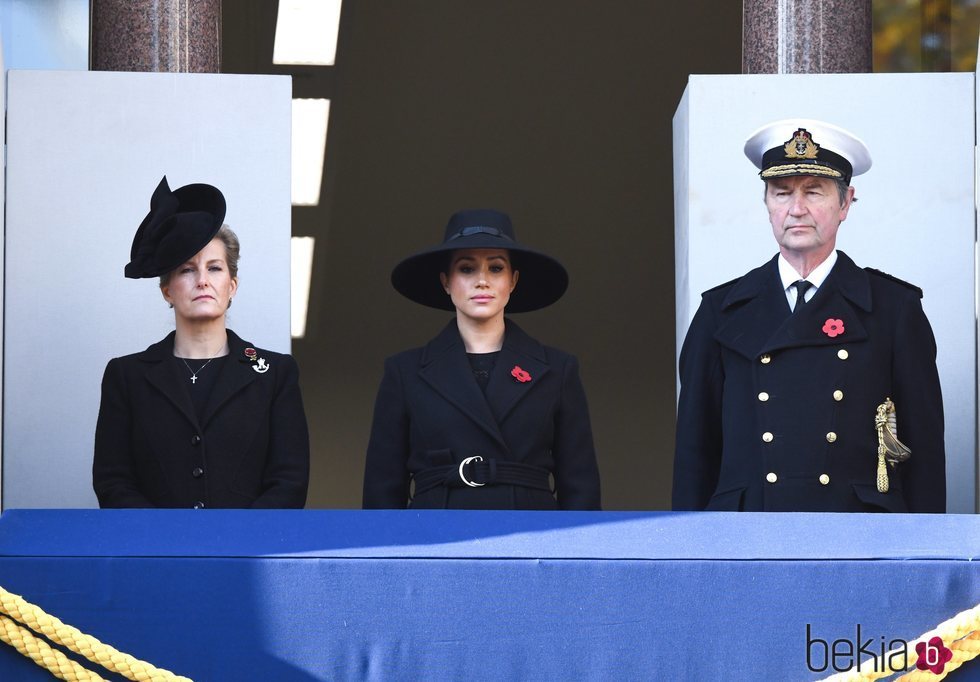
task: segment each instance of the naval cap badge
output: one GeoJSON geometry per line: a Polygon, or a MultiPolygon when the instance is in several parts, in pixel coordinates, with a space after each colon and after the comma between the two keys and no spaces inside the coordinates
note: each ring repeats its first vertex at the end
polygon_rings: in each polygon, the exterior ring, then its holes
{"type": "Polygon", "coordinates": [[[816,159],[819,153],[820,146],[813,141],[812,136],[805,128],[799,128],[794,134],[792,138],[785,143],[784,147],[785,157],[792,159],[816,159]]]}

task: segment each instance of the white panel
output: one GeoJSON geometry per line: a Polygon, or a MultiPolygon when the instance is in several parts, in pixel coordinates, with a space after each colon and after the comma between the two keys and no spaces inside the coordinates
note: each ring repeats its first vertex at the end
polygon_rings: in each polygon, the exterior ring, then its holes
{"type": "MultiPolygon", "coordinates": [[[[673,135],[674,214],[675,226],[675,319],[676,351],[678,358],[686,330],[690,323],[689,311],[693,305],[696,310],[697,303],[691,303],[689,265],[690,261],[688,237],[690,230],[690,151],[688,145],[689,138],[690,94],[691,88],[686,88],[674,116],[673,135]]],[[[680,382],[678,376],[675,388],[678,397],[680,390],[680,382]]]]}
{"type": "Polygon", "coordinates": [[[9,69],[87,69],[89,61],[89,18],[90,0],[0,0],[0,31],[3,35],[3,51],[5,67],[9,69]]]}
{"type": "MultiPolygon", "coordinates": [[[[974,112],[975,116],[974,123],[974,140],[980,139],[980,99],[980,89],[976,88],[976,84],[980,75],[980,41],[978,41],[978,56],[977,63],[978,67],[974,74],[974,90],[976,99],[974,112]]],[[[974,151],[974,199],[975,219],[980,207],[980,154],[975,144],[974,151]]],[[[975,300],[980,302],[980,258],[980,254],[975,245],[974,256],[975,280],[977,288],[975,292],[975,300]]],[[[980,512],[980,465],[976,465],[979,460],[975,457],[975,482],[978,492],[975,511],[980,512]]],[[[978,343],[978,359],[980,359],[980,343],[978,343]]],[[[980,423],[980,413],[977,413],[977,422],[980,423]]],[[[976,306],[974,312],[976,318],[978,312],[976,306]]],[[[980,325],[977,330],[980,332],[980,325]]],[[[980,448],[977,453],[980,455],[980,448]]]]}
{"type": "Polygon", "coordinates": [[[135,230],[148,209],[150,195],[164,173],[173,187],[194,182],[211,182],[224,192],[228,207],[226,221],[241,237],[240,287],[229,315],[229,327],[257,345],[288,353],[290,346],[290,82],[288,77],[196,74],[12,71],[8,75],[8,134],[4,416],[4,507],[89,507],[97,504],[91,486],[91,464],[102,373],[109,358],[142,350],[174,329],[173,313],[162,299],[156,280],[129,280],[122,277],[135,230]]]}
{"type": "Polygon", "coordinates": [[[923,304],[937,337],[946,419],[948,506],[950,512],[974,512],[976,488],[976,396],[977,330],[975,318],[974,248],[976,215],[974,209],[974,74],[883,74],[692,76],[674,122],[676,131],[685,131],[689,168],[687,193],[674,201],[685,204],[687,225],[676,223],[676,239],[689,245],[685,263],[677,262],[677,272],[687,274],[687,281],[677,281],[678,338],[682,339],[700,301],[700,293],[760,265],[777,251],[763,203],[763,183],[741,150],[748,135],[764,123],[783,118],[802,117],[823,119],[851,130],[867,143],[874,163],[870,172],[853,180],[858,200],[840,229],[837,245],[860,265],[876,267],[924,288],[923,304]]]}
{"type": "MultiPolygon", "coordinates": [[[[2,35],[0,35],[0,111],[6,111],[6,73],[2,35]]],[[[3,260],[4,210],[4,203],[5,199],[4,192],[0,191],[0,282],[3,281],[3,260]]],[[[3,492],[3,453],[2,444],[0,444],[0,510],[2,510],[4,501],[3,492]]],[[[0,358],[3,353],[3,336],[2,331],[3,309],[3,296],[0,294],[0,358]]],[[[0,128],[0,149],[5,150],[6,125],[0,128]]],[[[0,189],[4,187],[6,164],[0,162],[0,189]]],[[[2,433],[2,413],[0,413],[0,433],[2,433]]],[[[0,363],[0,382],[2,382],[2,363],[0,363]]]]}

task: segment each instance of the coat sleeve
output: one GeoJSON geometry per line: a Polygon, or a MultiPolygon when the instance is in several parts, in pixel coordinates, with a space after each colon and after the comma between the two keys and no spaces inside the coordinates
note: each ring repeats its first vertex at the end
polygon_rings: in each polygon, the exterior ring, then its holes
{"type": "Polygon", "coordinates": [[[555,460],[555,486],[559,508],[563,510],[601,510],[600,481],[586,397],[580,377],[576,358],[570,356],[564,367],[559,408],[556,415],[555,434],[552,453],[555,460]]]}
{"type": "Polygon", "coordinates": [[[309,474],[309,441],[308,428],[299,383],[299,370],[295,361],[290,355],[283,355],[280,363],[283,367],[282,376],[270,409],[270,439],[263,475],[262,493],[251,503],[251,508],[302,508],[306,502],[309,474]]]}
{"type": "Polygon", "coordinates": [[[156,506],[139,489],[134,456],[131,450],[131,434],[132,428],[131,401],[127,391],[122,364],[119,359],[112,359],[107,365],[102,381],[100,406],[96,428],[93,467],[93,487],[102,508],[148,508],[156,506]]]}
{"type": "Polygon", "coordinates": [[[714,337],[715,324],[710,301],[704,298],[686,335],[680,356],[679,369],[681,387],[678,407],[673,478],[672,510],[704,510],[716,488],[719,477],[722,453],[722,401],[724,377],[720,346],[714,337]]]}
{"type": "Polygon", "coordinates": [[[894,341],[893,384],[895,393],[892,397],[896,407],[898,436],[911,450],[911,458],[898,466],[901,473],[905,498],[909,512],[946,513],[946,491],[944,425],[944,416],[941,390],[936,362],[937,350],[934,335],[919,300],[916,296],[904,309],[894,341]]]}
{"type": "Polygon", "coordinates": [[[385,361],[384,374],[377,394],[369,443],[367,451],[363,487],[363,509],[404,509],[408,504],[410,481],[407,463],[410,452],[410,421],[397,362],[393,357],[385,361]]]}

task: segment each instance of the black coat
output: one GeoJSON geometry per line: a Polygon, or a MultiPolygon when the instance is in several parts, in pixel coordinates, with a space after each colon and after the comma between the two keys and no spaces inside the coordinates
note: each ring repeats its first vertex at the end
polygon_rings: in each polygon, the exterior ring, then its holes
{"type": "Polygon", "coordinates": [[[921,290],[877,271],[860,269],[841,251],[837,262],[811,301],[791,315],[778,273],[777,258],[736,280],[706,292],[685,339],[680,359],[681,392],[679,401],[674,472],[673,507],[678,510],[839,511],[945,512],[944,420],[933,333],[920,305],[921,290]],[[896,403],[898,436],[912,451],[911,459],[889,469],[890,491],[880,494],[876,486],[878,440],[874,422],[877,406],[889,397],[896,403]],[[827,319],[842,319],[845,332],[833,338],[823,331],[827,319]]]}
{"type": "Polygon", "coordinates": [[[363,503],[365,508],[406,508],[561,509],[591,510],[600,508],[600,486],[587,405],[575,357],[540,344],[507,319],[505,338],[484,394],[473,375],[455,319],[428,345],[387,358],[376,402],[366,461],[363,503]],[[537,472],[543,472],[544,485],[539,487],[497,483],[474,488],[463,484],[459,476],[459,464],[472,455],[485,458],[478,468],[468,464],[463,473],[472,482],[485,482],[517,463],[517,474],[537,479],[537,472]],[[511,374],[515,366],[527,371],[531,380],[521,383],[511,374]],[[426,489],[426,475],[434,475],[448,482],[426,489]],[[548,473],[553,477],[554,495],[548,488],[548,473]],[[410,501],[410,488],[414,477],[415,495],[410,501]]]}
{"type": "Polygon", "coordinates": [[[309,464],[309,447],[307,426],[298,381],[298,369],[293,357],[257,348],[257,358],[263,358],[270,369],[260,374],[244,352],[250,345],[228,330],[229,355],[222,365],[206,407],[203,422],[199,424],[186,383],[188,376],[178,374],[172,361],[174,333],[142,352],[110,360],[104,373],[101,402],[96,431],[93,482],[101,507],[302,508],[306,501],[309,464]]]}

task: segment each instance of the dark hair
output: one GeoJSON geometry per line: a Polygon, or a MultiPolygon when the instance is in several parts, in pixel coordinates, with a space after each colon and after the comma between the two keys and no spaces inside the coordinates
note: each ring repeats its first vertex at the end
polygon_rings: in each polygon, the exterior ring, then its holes
{"type": "MultiPolygon", "coordinates": [[[[240,256],[240,242],[236,234],[227,224],[223,224],[214,237],[218,239],[224,244],[226,253],[225,258],[231,278],[236,278],[238,273],[238,264],[240,256]]],[[[160,276],[160,287],[167,286],[175,269],[160,276]]]]}
{"type": "MultiPolygon", "coordinates": [[[[452,268],[453,259],[458,251],[467,249],[457,249],[447,253],[446,258],[442,267],[441,272],[447,275],[449,274],[452,268]]],[[[513,251],[503,248],[507,253],[508,260],[512,270],[517,270],[515,263],[515,255],[513,251]]],[[[478,250],[485,250],[489,247],[478,247],[478,250]]]]}

